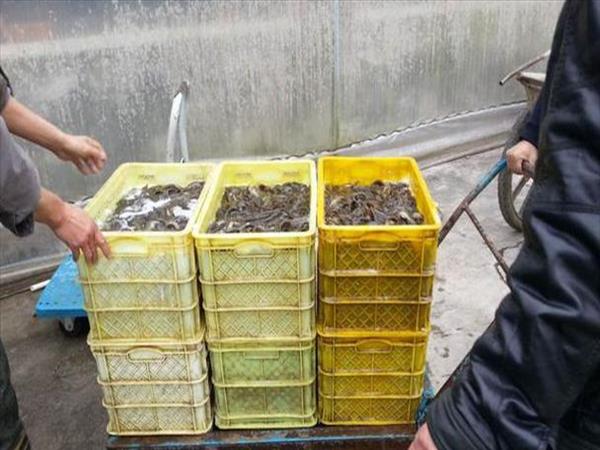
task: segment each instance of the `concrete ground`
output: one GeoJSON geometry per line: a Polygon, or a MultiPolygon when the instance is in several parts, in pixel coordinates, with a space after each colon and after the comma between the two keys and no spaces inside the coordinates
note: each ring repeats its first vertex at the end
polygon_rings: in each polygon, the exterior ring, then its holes
{"type": "MultiPolygon", "coordinates": [[[[101,405],[101,392],[95,381],[96,373],[95,365],[84,338],[65,338],[54,321],[32,319],[32,313],[39,294],[24,293],[0,301],[0,334],[8,353],[12,371],[12,380],[18,396],[22,415],[34,449],[55,450],[100,449],[104,443],[107,418],[101,405]]],[[[440,247],[432,316],[432,329],[428,357],[434,386],[438,388],[458,364],[478,336],[489,324],[496,308],[507,289],[495,265],[495,261],[468,220],[463,217],[440,247]]],[[[446,218],[480,176],[497,160],[499,153],[496,151],[459,160],[426,170],[425,175],[435,200],[446,218]]],[[[512,230],[502,219],[496,198],[495,181],[475,202],[473,208],[492,239],[502,250],[509,261],[513,259],[522,240],[522,235],[512,230]]]]}

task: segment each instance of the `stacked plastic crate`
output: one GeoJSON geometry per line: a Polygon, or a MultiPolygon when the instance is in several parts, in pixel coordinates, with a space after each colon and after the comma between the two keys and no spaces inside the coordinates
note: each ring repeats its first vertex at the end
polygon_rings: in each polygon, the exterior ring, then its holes
{"type": "Polygon", "coordinates": [[[316,423],[316,353],[315,336],[316,262],[316,173],[313,161],[284,161],[280,162],[227,162],[220,165],[193,234],[196,246],[207,328],[207,336],[215,398],[215,424],[221,428],[282,428],[312,426],[316,423]],[[311,187],[309,231],[297,232],[217,234],[207,232],[220,206],[225,188],[234,186],[276,185],[294,181],[311,187]]]}
{"type": "Polygon", "coordinates": [[[413,158],[356,158],[328,157],[319,160],[318,222],[319,230],[319,315],[318,319],[319,371],[319,399],[320,419],[323,424],[390,424],[414,422],[423,387],[430,310],[438,234],[440,224],[435,205],[413,158]],[[408,182],[424,220],[424,225],[382,226],[329,226],[325,220],[325,186],[347,184],[369,185],[377,180],[387,182],[408,182]]]}
{"type": "Polygon", "coordinates": [[[207,432],[212,424],[204,332],[200,317],[195,259],[191,229],[207,191],[213,166],[209,164],[125,164],[118,168],[85,209],[100,223],[113,211],[117,201],[133,188],[169,184],[186,185],[195,181],[207,181],[185,230],[162,232],[104,232],[112,252],[111,260],[102,259],[95,265],[89,267],[81,257],[78,263],[90,328],[88,342],[98,365],[98,381],[103,391],[103,403],[109,415],[108,432],[116,435],[171,434],[195,434],[207,432]]]}

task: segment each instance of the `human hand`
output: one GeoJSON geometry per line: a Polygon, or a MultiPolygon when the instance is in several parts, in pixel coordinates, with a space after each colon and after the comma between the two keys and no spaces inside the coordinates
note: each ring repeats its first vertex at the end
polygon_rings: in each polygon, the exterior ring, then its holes
{"type": "Polygon", "coordinates": [[[409,448],[409,450],[438,450],[432,439],[428,429],[428,425],[425,423],[418,431],[412,443],[409,448]]]}
{"type": "Polygon", "coordinates": [[[65,204],[65,211],[63,220],[53,230],[57,237],[67,245],[73,254],[74,259],[77,260],[81,251],[89,264],[95,264],[98,259],[98,253],[97,248],[100,248],[106,258],[110,258],[110,250],[108,244],[94,221],[81,209],[69,204],[65,204]]]}
{"type": "Polygon", "coordinates": [[[89,264],[95,264],[99,258],[97,248],[100,248],[105,257],[110,258],[110,248],[96,224],[83,210],[65,202],[48,190],[42,189],[41,196],[35,214],[35,219],[49,226],[58,238],[66,244],[73,254],[74,259],[77,260],[81,251],[89,264]]]}
{"type": "Polygon", "coordinates": [[[67,134],[64,138],[64,142],[60,149],[56,150],[55,153],[61,160],[72,162],[77,167],[79,171],[85,175],[96,174],[100,172],[104,166],[107,158],[105,151],[99,142],[87,136],[78,136],[67,134]]]}
{"type": "Polygon", "coordinates": [[[529,163],[532,168],[535,167],[535,164],[538,157],[538,149],[528,141],[522,140],[509,149],[506,154],[507,163],[510,171],[516,174],[523,175],[524,174],[524,163],[529,163]]]}

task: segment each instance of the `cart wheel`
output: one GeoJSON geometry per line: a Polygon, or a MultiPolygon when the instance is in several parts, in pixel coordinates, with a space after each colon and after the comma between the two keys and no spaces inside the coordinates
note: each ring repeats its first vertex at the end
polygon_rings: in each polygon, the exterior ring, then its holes
{"type": "MultiPolygon", "coordinates": [[[[501,212],[506,222],[513,228],[518,231],[522,231],[522,211],[532,183],[532,179],[527,176],[515,175],[507,168],[498,175],[498,199],[501,212]]],[[[518,117],[504,146],[503,155],[520,140],[519,133],[522,125],[525,121],[527,115],[527,111],[523,111],[518,117]]]]}
{"type": "Polygon", "coordinates": [[[65,318],[59,320],[59,327],[63,334],[68,337],[77,337],[85,335],[89,332],[89,323],[87,317],[78,317],[76,318],[65,318]]]}

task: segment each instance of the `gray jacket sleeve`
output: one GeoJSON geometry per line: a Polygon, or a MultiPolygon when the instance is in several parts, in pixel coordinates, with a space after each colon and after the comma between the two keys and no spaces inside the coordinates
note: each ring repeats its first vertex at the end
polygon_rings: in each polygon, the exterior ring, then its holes
{"type": "MultiPolygon", "coordinates": [[[[17,235],[22,236],[29,234],[33,231],[33,214],[39,201],[41,189],[39,177],[35,165],[9,132],[4,120],[0,115],[0,223],[17,235]]],[[[9,93],[4,79],[0,77],[0,114],[9,100],[9,93]]]]}

